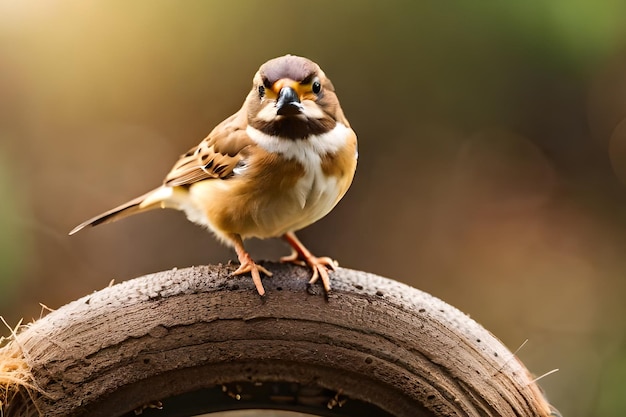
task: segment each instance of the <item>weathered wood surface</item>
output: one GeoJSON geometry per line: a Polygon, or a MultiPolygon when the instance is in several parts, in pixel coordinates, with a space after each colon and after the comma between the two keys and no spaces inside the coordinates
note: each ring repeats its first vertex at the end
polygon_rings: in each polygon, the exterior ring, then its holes
{"type": "MultiPolygon", "coordinates": [[[[307,288],[308,270],[299,267],[268,263],[264,265],[276,274],[263,280],[268,295],[261,299],[249,277],[231,277],[234,266],[202,266],[150,274],[109,287],[70,303],[26,327],[12,343],[19,345],[37,386],[45,395],[23,389],[5,405],[4,416],[120,416],[161,399],[166,408],[168,396],[239,381],[260,385],[274,381],[287,381],[340,394],[348,408],[351,401],[372,404],[394,416],[550,416],[551,409],[524,366],[490,333],[457,309],[417,289],[368,273],[340,268],[332,274],[333,292],[326,298],[321,287],[307,288]]],[[[225,401],[237,401],[231,393],[225,392],[225,401]]]]}

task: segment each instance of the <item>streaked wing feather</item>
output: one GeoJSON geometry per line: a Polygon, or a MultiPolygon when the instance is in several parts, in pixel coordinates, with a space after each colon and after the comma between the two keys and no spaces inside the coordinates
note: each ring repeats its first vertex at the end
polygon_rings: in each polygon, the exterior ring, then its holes
{"type": "Polygon", "coordinates": [[[245,130],[245,120],[242,124],[240,118],[235,114],[220,124],[198,145],[181,156],[165,179],[164,184],[170,186],[183,186],[209,179],[227,179],[233,175],[233,170],[240,164],[245,157],[245,149],[254,143],[248,137],[245,130]]]}

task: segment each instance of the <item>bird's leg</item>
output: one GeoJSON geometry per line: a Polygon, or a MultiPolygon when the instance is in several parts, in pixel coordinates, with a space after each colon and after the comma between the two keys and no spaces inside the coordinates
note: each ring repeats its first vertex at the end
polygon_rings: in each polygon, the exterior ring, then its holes
{"type": "Polygon", "coordinates": [[[291,248],[291,254],[287,256],[284,256],[280,258],[280,262],[285,263],[292,263],[301,266],[306,266],[307,264],[301,258],[299,253],[293,248],[291,248]]]}
{"type": "Polygon", "coordinates": [[[330,287],[329,270],[334,270],[336,266],[336,262],[328,257],[315,257],[299,240],[293,232],[289,232],[283,235],[283,237],[291,246],[293,250],[291,255],[286,257],[281,258],[281,262],[285,262],[294,263],[302,266],[304,261],[313,271],[313,275],[308,284],[314,284],[320,276],[326,293],[330,291],[330,287]]]}
{"type": "Polygon", "coordinates": [[[251,275],[259,295],[264,296],[265,291],[260,278],[260,272],[271,278],[272,273],[263,267],[255,263],[243,246],[243,242],[239,234],[231,234],[229,236],[233,243],[240,263],[240,267],[232,275],[241,275],[249,272],[251,275]]]}

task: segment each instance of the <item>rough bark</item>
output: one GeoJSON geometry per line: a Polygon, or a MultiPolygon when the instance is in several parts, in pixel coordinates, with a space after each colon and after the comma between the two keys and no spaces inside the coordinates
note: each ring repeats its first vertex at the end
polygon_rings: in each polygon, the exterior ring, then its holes
{"type": "Polygon", "coordinates": [[[263,280],[268,295],[261,299],[249,277],[231,277],[232,266],[204,266],[156,273],[114,285],[70,303],[23,329],[10,344],[18,346],[32,373],[33,383],[41,392],[21,388],[4,406],[4,416],[123,416],[143,408],[144,415],[188,415],[212,410],[257,407],[270,407],[315,412],[324,415],[357,415],[369,409],[373,415],[414,416],[549,416],[553,412],[523,364],[490,333],[466,315],[438,299],[406,285],[368,273],[340,268],[332,274],[333,291],[327,298],[320,286],[306,287],[309,273],[305,268],[275,264],[264,265],[276,274],[263,280]],[[163,412],[150,409],[161,401],[163,412]]]}

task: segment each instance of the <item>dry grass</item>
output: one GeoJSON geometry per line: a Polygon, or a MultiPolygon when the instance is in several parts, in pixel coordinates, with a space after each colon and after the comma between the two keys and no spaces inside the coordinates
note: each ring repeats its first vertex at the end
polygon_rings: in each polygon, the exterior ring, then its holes
{"type": "Polygon", "coordinates": [[[15,328],[11,328],[0,315],[0,319],[12,334],[8,337],[0,337],[0,417],[4,417],[7,409],[10,404],[20,392],[26,392],[31,399],[34,392],[42,392],[37,387],[33,379],[30,368],[20,345],[18,338],[18,331],[24,327],[20,322],[15,328]]]}

